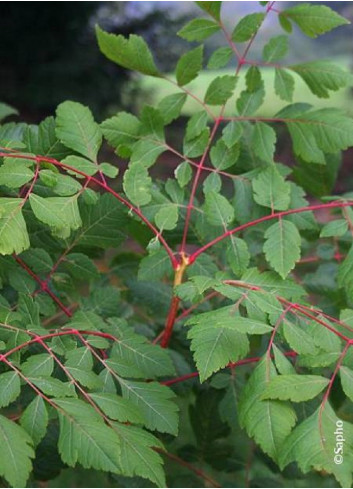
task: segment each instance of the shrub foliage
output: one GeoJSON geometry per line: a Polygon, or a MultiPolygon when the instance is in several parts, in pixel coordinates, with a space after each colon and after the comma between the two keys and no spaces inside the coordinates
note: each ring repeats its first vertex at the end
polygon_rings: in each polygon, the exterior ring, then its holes
{"type": "MultiPolygon", "coordinates": [[[[353,146],[353,120],[341,110],[330,108],[314,109],[308,102],[291,103],[297,77],[301,77],[315,97],[324,98],[351,83],[351,75],[329,61],[316,60],[292,66],[285,64],[293,24],[312,39],[348,22],[325,5],[303,3],[279,12],[272,2],[260,2],[257,12],[238,20],[232,33],[227,32],[221,18],[221,2],[197,2],[203,13],[180,30],[179,36],[193,43],[176,64],[175,79],[160,72],[145,41],[140,36],[119,37],[96,27],[98,44],[103,54],[119,66],[173,83],[176,92],[162,99],[157,107],[146,105],[137,116],[123,111],[98,125],[89,108],[71,100],[59,104],[55,116],[46,119],[37,126],[11,122],[0,125],[1,158],[0,239],[1,282],[0,311],[0,475],[9,485],[23,487],[29,480],[54,477],[61,468],[80,466],[107,472],[122,485],[137,485],[145,478],[160,488],[166,485],[163,461],[168,460],[168,485],[199,485],[202,479],[207,486],[255,485],[296,485],[333,484],[332,477],[345,487],[351,486],[353,463],[352,403],[353,399],[353,231],[352,194],[331,196],[343,149],[353,146]],[[223,30],[226,44],[212,53],[207,69],[225,68],[234,55],[237,65],[234,74],[216,75],[200,100],[192,91],[192,84],[205,64],[202,41],[223,30]],[[170,145],[165,128],[178,118],[188,97],[197,100],[200,109],[187,120],[181,148],[170,145]],[[271,38],[263,48],[263,61],[251,60],[251,48],[268,16],[277,16],[285,34],[271,38]],[[261,70],[274,67],[274,93],[287,104],[270,118],[259,115],[266,93],[261,70]],[[150,175],[161,154],[169,152],[179,161],[172,177],[162,181],[150,175]],[[290,137],[293,160],[291,167],[281,163],[276,147],[279,129],[290,137]],[[128,163],[125,172],[99,157],[103,141],[128,163]],[[343,449],[337,443],[337,426],[344,434],[343,449]],[[243,71],[245,84],[238,80],[243,71]]],[[[0,106],[2,119],[14,113],[6,104],[0,106]]]]}

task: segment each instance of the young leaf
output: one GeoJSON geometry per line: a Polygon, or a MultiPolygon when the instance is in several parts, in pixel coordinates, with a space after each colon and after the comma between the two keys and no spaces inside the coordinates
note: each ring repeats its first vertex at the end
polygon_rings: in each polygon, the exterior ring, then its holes
{"type": "Polygon", "coordinates": [[[262,13],[253,13],[248,15],[247,15],[241,19],[235,28],[232,34],[232,40],[236,42],[244,42],[250,40],[253,35],[257,32],[261,25],[264,19],[265,15],[262,13]]]}
{"type": "Polygon", "coordinates": [[[267,386],[262,397],[264,399],[271,399],[290,400],[294,402],[302,402],[315,398],[328,384],[330,379],[315,375],[300,375],[294,374],[292,375],[281,375],[274,378],[267,386]]]}
{"type": "Polygon", "coordinates": [[[203,46],[198,46],[192,50],[182,55],[179,60],[176,67],[176,74],[177,82],[179,86],[183,86],[195,79],[202,68],[203,52],[203,46]]]}
{"type": "Polygon", "coordinates": [[[289,19],[296,23],[303,33],[312,38],[315,38],[319,35],[326,33],[339,26],[350,23],[347,20],[325,5],[314,5],[307,3],[300,3],[300,4],[286,10],[280,14],[280,18],[289,19]]]}
{"type": "Polygon", "coordinates": [[[207,89],[204,100],[206,104],[213,105],[221,105],[225,104],[232,95],[236,85],[237,77],[229,75],[223,75],[215,78],[211,83],[207,89]]]}
{"type": "Polygon", "coordinates": [[[216,22],[206,19],[193,19],[180,30],[177,34],[188,41],[201,41],[211,36],[215,33],[220,30],[220,26],[216,22]]]}
{"type": "Polygon", "coordinates": [[[91,111],[86,107],[76,102],[66,101],[59,105],[56,112],[56,132],[57,136],[65,146],[77,152],[91,160],[96,161],[98,151],[102,142],[102,135],[99,126],[94,120],[91,111]]]}
{"type": "Polygon", "coordinates": [[[121,66],[130,70],[137,71],[144,74],[152,76],[161,76],[155,64],[151,53],[146,43],[142,37],[132,34],[127,38],[121,35],[117,35],[108,33],[103,30],[97,25],[96,28],[96,34],[100,50],[107,58],[121,66]]]}
{"type": "Polygon", "coordinates": [[[31,458],[34,458],[34,452],[32,448],[32,440],[25,430],[14,422],[1,415],[0,416],[0,442],[2,455],[0,458],[0,475],[13,487],[25,487],[30,473],[32,469],[31,458]]]}
{"type": "Polygon", "coordinates": [[[267,261],[282,278],[285,279],[290,271],[294,268],[295,264],[300,258],[301,244],[301,237],[296,227],[293,223],[283,219],[280,219],[279,221],[269,227],[264,235],[266,240],[263,248],[267,261]]]}

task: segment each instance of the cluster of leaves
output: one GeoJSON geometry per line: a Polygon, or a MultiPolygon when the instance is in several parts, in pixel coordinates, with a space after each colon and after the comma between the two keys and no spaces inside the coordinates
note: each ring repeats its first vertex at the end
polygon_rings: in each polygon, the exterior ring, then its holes
{"type": "MultiPolygon", "coordinates": [[[[51,478],[63,467],[80,466],[110,473],[120,485],[140,484],[143,478],[158,486],[166,486],[162,455],[180,465],[167,471],[169,485],[199,484],[199,477],[211,485],[251,485],[294,485],[332,483],[331,475],[344,487],[352,484],[353,452],[352,402],[353,398],[353,254],[352,239],[353,219],[351,195],[330,196],[343,150],[353,145],[353,120],[340,110],[330,108],[315,110],[307,103],[291,103],[269,119],[258,115],[266,94],[260,68],[275,66],[274,92],[285,102],[292,102],[296,74],[301,77],[315,96],[322,98],[351,83],[351,76],[329,61],[318,61],[292,66],[277,63],[286,56],[293,22],[307,36],[316,37],[348,22],[326,6],[302,3],[278,13],[271,2],[262,2],[258,12],[246,16],[237,23],[231,35],[225,31],[221,18],[221,2],[196,2],[211,17],[192,20],[178,34],[196,45],[177,62],[175,82],[160,72],[146,43],[139,36],[114,36],[97,27],[98,45],[105,56],[125,68],[170,81],[177,87],[175,93],[162,99],[157,107],[145,106],[138,116],[123,111],[98,125],[88,108],[70,100],[59,105],[55,114],[37,126],[11,122],[1,125],[0,212],[1,295],[0,300],[0,442],[2,449],[0,474],[10,485],[23,487],[29,478],[51,478]],[[229,44],[216,50],[208,61],[207,69],[224,68],[234,54],[238,62],[236,72],[214,77],[201,101],[186,86],[199,75],[204,63],[202,41],[222,29],[229,44]],[[268,15],[277,15],[286,34],[272,38],[263,48],[263,61],[257,63],[247,56],[259,30],[268,15]],[[179,117],[187,97],[197,98],[201,110],[188,119],[181,148],[172,147],[166,139],[165,128],[179,117]],[[152,181],[150,170],[163,152],[170,152],[180,159],[173,178],[152,181]],[[275,159],[278,126],[285,125],[292,140],[293,164],[290,168],[275,159]],[[128,165],[121,179],[117,167],[97,158],[104,139],[128,165]],[[345,433],[342,464],[335,459],[337,425],[345,433]],[[315,210],[332,210],[332,220],[325,225],[319,223],[315,210]],[[241,70],[245,70],[245,87],[232,103],[241,70]],[[144,253],[131,251],[126,245],[135,240],[144,253]],[[178,410],[184,421],[178,431],[178,410]]],[[[14,113],[10,106],[0,105],[2,119],[14,113]]]]}

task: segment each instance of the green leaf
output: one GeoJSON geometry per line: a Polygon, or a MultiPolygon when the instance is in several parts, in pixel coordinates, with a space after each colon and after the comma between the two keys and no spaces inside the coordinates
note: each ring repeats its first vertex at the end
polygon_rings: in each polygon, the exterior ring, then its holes
{"type": "Polygon", "coordinates": [[[22,212],[22,199],[10,198],[0,198],[0,254],[7,255],[14,253],[19,254],[30,246],[29,238],[24,218],[22,212]]]}
{"type": "Polygon", "coordinates": [[[161,230],[171,230],[175,228],[177,224],[178,220],[178,207],[174,204],[166,204],[156,213],[155,218],[155,222],[157,227],[161,230]]]}
{"type": "Polygon", "coordinates": [[[203,10],[218,21],[220,21],[220,15],[222,2],[220,1],[196,1],[195,3],[203,10]]]}
{"type": "Polygon", "coordinates": [[[222,105],[226,103],[228,99],[232,96],[236,85],[237,80],[237,76],[226,75],[216,77],[213,81],[212,81],[207,89],[204,100],[206,104],[211,105],[222,105]]]}
{"type": "MultiPolygon", "coordinates": [[[[1,121],[9,116],[14,115],[18,115],[18,110],[5,103],[0,103],[0,121],[1,121]]],[[[212,2],[215,3],[219,3],[217,2],[212,2]]]]}
{"type": "Polygon", "coordinates": [[[242,42],[249,41],[252,37],[257,32],[263,21],[265,17],[264,13],[252,13],[242,18],[236,26],[232,34],[232,40],[236,42],[242,42]]]}
{"type": "Polygon", "coordinates": [[[34,452],[32,448],[32,440],[25,430],[12,421],[1,415],[0,416],[0,443],[1,447],[0,470],[0,475],[5,478],[12,487],[25,487],[30,473],[32,469],[31,458],[34,458],[34,452]]]}
{"type": "Polygon", "coordinates": [[[15,160],[11,158],[4,158],[4,164],[0,168],[0,185],[4,185],[10,188],[16,189],[20,187],[33,179],[34,175],[33,171],[29,167],[28,169],[28,164],[24,161],[19,160],[15,160]]]}
{"type": "Polygon", "coordinates": [[[176,74],[177,82],[179,86],[183,86],[187,84],[197,77],[199,72],[202,68],[203,52],[203,46],[199,46],[195,48],[182,55],[179,60],[176,67],[176,74]]]}
{"type": "Polygon", "coordinates": [[[194,357],[200,376],[200,381],[203,382],[215,372],[226,366],[230,362],[234,362],[242,358],[247,354],[249,347],[249,343],[246,334],[244,334],[244,318],[232,314],[232,306],[194,316],[186,323],[192,326],[188,333],[188,338],[191,339],[191,349],[194,353],[194,357]],[[236,326],[238,323],[243,332],[239,332],[236,326]]]}
{"type": "Polygon", "coordinates": [[[352,82],[352,77],[350,73],[342,70],[339,66],[326,61],[319,61],[321,60],[290,66],[289,69],[290,69],[298,74],[305,82],[311,91],[320,98],[329,98],[330,94],[329,91],[336,91],[344,87],[349,83],[352,82]]]}
{"type": "Polygon", "coordinates": [[[275,68],[275,79],[274,84],[275,92],[282,100],[290,102],[292,101],[293,97],[295,83],[294,79],[291,74],[290,74],[285,70],[281,68],[275,68]]]}
{"type": "Polygon", "coordinates": [[[283,443],[291,432],[296,420],[296,416],[294,410],[286,403],[279,401],[267,400],[263,400],[262,397],[268,385],[277,375],[271,360],[265,356],[255,369],[243,390],[238,407],[239,413],[239,423],[263,450],[266,453],[273,459],[277,461],[281,455],[281,448],[283,443]]]}
{"type": "Polygon", "coordinates": [[[211,225],[218,226],[222,226],[226,227],[234,218],[234,210],[230,203],[224,196],[217,193],[213,191],[210,191],[206,194],[205,199],[204,210],[208,221],[211,225]]]}
{"type": "Polygon", "coordinates": [[[142,164],[138,163],[130,164],[124,175],[123,186],[125,192],[130,201],[134,204],[140,206],[145,205],[149,203],[151,199],[151,191],[152,181],[148,174],[147,170],[142,164]]]}
{"type": "Polygon", "coordinates": [[[192,170],[190,164],[185,161],[180,164],[179,164],[174,173],[180,187],[182,187],[186,186],[189,182],[192,176],[192,170]]]}
{"type": "Polygon", "coordinates": [[[216,70],[225,67],[230,61],[232,57],[233,53],[232,49],[229,47],[221,47],[214,51],[209,60],[207,66],[208,69],[212,69],[216,70]]]}
{"type": "Polygon", "coordinates": [[[119,379],[121,385],[123,397],[129,400],[138,407],[143,417],[145,426],[151,430],[156,430],[165,433],[169,433],[173,435],[177,435],[178,429],[178,406],[173,402],[174,395],[173,391],[167,387],[156,382],[135,382],[119,379]]]}
{"type": "Polygon", "coordinates": [[[59,434],[58,448],[63,462],[72,467],[79,463],[85,468],[92,468],[109,472],[118,473],[122,473],[122,468],[120,464],[120,441],[118,436],[113,429],[108,427],[98,413],[90,406],[81,400],[77,399],[55,399],[55,403],[59,406],[60,436],[59,434]]]}
{"type": "Polygon", "coordinates": [[[243,131],[243,126],[241,122],[237,121],[230,121],[225,127],[222,132],[223,137],[222,138],[227,146],[229,148],[233,147],[239,140],[241,138],[243,131]]]}
{"type": "Polygon", "coordinates": [[[223,170],[233,166],[237,162],[239,158],[240,153],[240,149],[239,145],[234,145],[230,147],[227,146],[223,139],[219,139],[216,144],[211,148],[210,155],[211,162],[214,167],[219,170],[223,170]]]}
{"type": "Polygon", "coordinates": [[[21,368],[22,373],[27,377],[32,376],[49,376],[53,373],[54,367],[54,362],[52,356],[47,353],[41,353],[43,354],[38,354],[30,356],[22,365],[21,368]]]}
{"type": "Polygon", "coordinates": [[[70,397],[76,397],[76,394],[72,384],[62,382],[58,379],[51,377],[39,376],[37,377],[28,377],[28,380],[37,387],[45,394],[49,396],[70,397]]]}
{"type": "Polygon", "coordinates": [[[142,258],[139,264],[138,276],[138,280],[147,281],[158,281],[167,274],[170,270],[170,260],[169,256],[164,249],[160,249],[155,252],[148,255],[142,258]]]}
{"type": "Polygon", "coordinates": [[[193,19],[180,30],[177,34],[188,41],[201,41],[211,36],[220,30],[220,26],[216,22],[206,19],[193,19]]]}
{"type": "Polygon", "coordinates": [[[119,65],[130,70],[135,71],[152,76],[161,76],[155,64],[151,53],[146,43],[142,37],[132,34],[127,38],[121,35],[117,35],[108,33],[103,30],[97,25],[96,28],[96,34],[100,51],[109,59],[119,65]]]}
{"type": "Polygon", "coordinates": [[[350,23],[349,22],[330,8],[324,5],[314,5],[307,3],[301,3],[298,5],[286,10],[280,14],[280,18],[283,17],[291,20],[296,23],[303,33],[312,38],[315,38],[319,35],[326,33],[339,26],[350,23]]]}
{"type": "Polygon", "coordinates": [[[247,71],[245,76],[246,86],[248,92],[254,92],[261,88],[263,85],[263,83],[260,70],[257,66],[250,66],[250,67],[247,71]]]}
{"type": "Polygon", "coordinates": [[[161,100],[158,105],[158,109],[162,115],[165,124],[169,124],[175,119],[179,117],[182,109],[184,105],[187,98],[187,93],[177,93],[175,94],[168,95],[161,100]]]}
{"type": "Polygon", "coordinates": [[[286,356],[279,349],[275,344],[272,344],[272,348],[274,355],[274,361],[277,371],[282,375],[289,375],[294,374],[296,373],[294,368],[292,364],[286,356]]]}
{"type": "Polygon", "coordinates": [[[260,108],[264,101],[265,93],[263,86],[257,90],[252,92],[246,90],[242,91],[239,97],[236,102],[236,106],[240,116],[250,116],[254,114],[260,108]]]}
{"type": "Polygon", "coordinates": [[[282,219],[280,220],[268,228],[265,234],[265,238],[266,240],[263,248],[267,261],[282,278],[285,279],[290,271],[294,268],[295,264],[300,258],[301,244],[301,237],[296,227],[292,222],[282,219]]]}
{"type": "Polygon", "coordinates": [[[63,261],[63,265],[74,278],[81,280],[91,280],[100,276],[97,270],[96,266],[92,260],[82,253],[70,253],[65,256],[63,261]]]}
{"type": "Polygon", "coordinates": [[[206,111],[200,111],[192,115],[187,124],[185,138],[188,142],[189,141],[195,138],[200,135],[207,125],[208,117],[208,115],[206,111]]]}
{"type": "Polygon", "coordinates": [[[337,276],[337,280],[338,286],[344,288],[350,292],[353,285],[353,246],[352,246],[344,260],[340,263],[337,276]]]}
{"type": "Polygon", "coordinates": [[[296,324],[288,321],[285,321],[283,325],[283,330],[284,336],[286,340],[290,347],[298,353],[303,355],[308,354],[316,355],[318,351],[314,340],[312,336],[306,329],[302,328],[296,324]]]}
{"type": "Polygon", "coordinates": [[[118,421],[122,423],[143,423],[143,418],[136,406],[127,400],[115,394],[106,392],[97,392],[95,393],[90,393],[90,397],[107,416],[112,419],[118,421]]]}
{"type": "Polygon", "coordinates": [[[113,147],[117,150],[122,145],[129,145],[135,143],[141,130],[141,124],[137,117],[125,112],[119,112],[117,115],[104,121],[101,125],[102,132],[104,136],[113,147]]]}
{"type": "Polygon", "coordinates": [[[348,229],[348,225],[346,220],[344,219],[339,219],[332,221],[324,225],[320,233],[320,237],[333,237],[338,236],[338,237],[342,236],[346,233],[348,229]]]}
{"type": "MultiPolygon", "coordinates": [[[[77,178],[84,178],[79,172],[81,172],[87,175],[92,176],[98,171],[98,166],[94,163],[82,157],[74,155],[70,155],[63,159],[62,162],[63,164],[73,168],[79,171],[77,173],[73,170],[67,170],[67,172],[73,175],[77,178]]],[[[45,170],[41,170],[40,174],[41,178],[45,170]]],[[[55,174],[56,178],[59,174],[55,174]]]]}
{"type": "Polygon", "coordinates": [[[77,152],[91,160],[96,161],[98,151],[102,142],[102,135],[99,126],[94,120],[91,111],[86,107],[79,103],[70,101],[66,101],[58,106],[56,112],[56,132],[57,136],[65,146],[77,152]]]}
{"type": "Polygon", "coordinates": [[[324,410],[319,407],[313,414],[296,427],[283,444],[280,455],[280,466],[282,470],[286,466],[290,463],[296,461],[302,473],[306,473],[311,470],[322,471],[333,475],[343,487],[350,487],[352,483],[352,469],[353,465],[352,446],[353,428],[351,424],[340,420],[334,412],[328,402],[325,402],[324,410]],[[338,433],[343,433],[345,441],[344,445],[343,464],[335,464],[335,450],[338,446],[336,433],[339,422],[341,427],[338,433]]]}
{"type": "Polygon", "coordinates": [[[276,138],[276,134],[273,128],[267,124],[261,122],[257,122],[254,127],[251,144],[254,152],[261,160],[271,163],[273,162],[275,148],[276,138]]]}
{"type": "Polygon", "coordinates": [[[269,399],[290,400],[294,402],[303,402],[314,398],[328,385],[329,381],[327,378],[316,375],[304,375],[291,374],[287,375],[281,375],[274,378],[267,386],[261,399],[269,399]]]}
{"type": "Polygon", "coordinates": [[[104,162],[99,165],[99,170],[106,176],[110,178],[114,178],[118,175],[119,169],[115,166],[109,163],[105,162],[104,162]]]}
{"type": "Polygon", "coordinates": [[[209,139],[209,128],[205,128],[199,136],[190,141],[184,140],[183,151],[186,157],[192,158],[199,156],[203,154],[207,146],[209,139]]]}
{"type": "Polygon", "coordinates": [[[100,196],[98,202],[93,206],[89,205],[85,206],[81,209],[82,223],[82,227],[79,232],[79,239],[80,245],[89,246],[93,246],[103,248],[118,247],[125,238],[124,229],[128,221],[125,209],[119,201],[111,195],[105,194],[100,196]]]}
{"type": "Polygon", "coordinates": [[[120,463],[123,468],[124,474],[131,477],[136,475],[150,480],[159,487],[164,488],[166,484],[164,473],[162,467],[163,461],[160,455],[153,448],[163,448],[162,444],[156,437],[142,429],[132,426],[127,426],[120,424],[114,423],[114,428],[120,439],[121,448],[120,459],[120,463]]]}
{"type": "Polygon", "coordinates": [[[347,367],[341,365],[340,370],[340,377],[343,390],[347,397],[352,401],[353,401],[353,371],[347,367]]]}
{"type": "Polygon", "coordinates": [[[290,202],[290,186],[280,174],[275,166],[271,165],[260,172],[258,174],[252,181],[252,185],[254,193],[254,198],[257,203],[263,206],[271,208],[272,211],[279,210],[287,210],[290,202]]]}
{"type": "Polygon", "coordinates": [[[16,400],[19,395],[21,390],[20,379],[18,375],[15,371],[11,371],[0,374],[0,407],[6,407],[15,400],[16,400]]]}
{"type": "Polygon", "coordinates": [[[21,426],[22,426],[31,438],[36,446],[40,443],[46,432],[48,423],[48,414],[43,398],[39,396],[36,396],[31,403],[27,406],[22,415],[20,419],[21,426]]]}
{"type": "Polygon", "coordinates": [[[53,234],[67,239],[70,235],[72,230],[78,229],[82,224],[77,201],[77,195],[70,197],[48,197],[44,198],[32,193],[29,198],[32,210],[38,220],[48,225],[52,230],[53,234]]]}
{"type": "Polygon", "coordinates": [[[247,268],[249,264],[250,260],[250,255],[247,244],[243,239],[232,236],[230,238],[230,242],[227,247],[227,253],[226,251],[227,260],[233,272],[238,276],[242,275],[247,268]]]}
{"type": "Polygon", "coordinates": [[[285,57],[288,51],[289,42],[288,41],[288,37],[284,35],[280,35],[270,39],[263,49],[263,60],[269,63],[280,60],[285,57]]]}

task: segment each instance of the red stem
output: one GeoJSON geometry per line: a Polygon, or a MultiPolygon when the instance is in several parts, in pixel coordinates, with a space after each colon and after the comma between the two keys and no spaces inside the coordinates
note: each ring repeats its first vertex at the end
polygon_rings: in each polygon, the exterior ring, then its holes
{"type": "Polygon", "coordinates": [[[227,231],[200,248],[189,257],[189,263],[191,264],[195,261],[198,256],[214,245],[226,238],[236,233],[256,225],[276,218],[280,218],[284,216],[293,214],[322,209],[333,208],[341,208],[353,206],[353,202],[334,201],[329,203],[323,204],[312,205],[305,207],[283,211],[271,214],[257,219],[239,226],[231,230],[227,231]]]}

